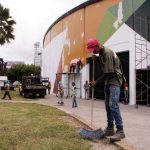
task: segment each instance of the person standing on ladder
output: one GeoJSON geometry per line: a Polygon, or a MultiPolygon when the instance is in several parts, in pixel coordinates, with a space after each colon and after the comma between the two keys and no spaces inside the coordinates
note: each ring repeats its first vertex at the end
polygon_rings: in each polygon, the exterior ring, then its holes
{"type": "Polygon", "coordinates": [[[93,86],[97,85],[100,81],[105,80],[105,85],[104,89],[105,95],[105,105],[107,116],[107,126],[105,130],[104,129],[105,135],[106,136],[110,136],[110,140],[113,141],[118,141],[126,137],[123,129],[123,123],[120,110],[119,107],[120,89],[121,86],[123,82],[123,80],[125,81],[120,64],[120,61],[116,53],[100,44],[98,40],[94,38],[87,40],[87,50],[95,54],[99,54],[99,56],[94,55],[92,56],[93,60],[97,60],[100,62],[100,66],[98,67],[101,67],[103,72],[103,75],[99,77],[96,81],[91,81],[91,85],[93,86]],[[117,130],[115,133],[114,126],[114,120],[117,130]]]}

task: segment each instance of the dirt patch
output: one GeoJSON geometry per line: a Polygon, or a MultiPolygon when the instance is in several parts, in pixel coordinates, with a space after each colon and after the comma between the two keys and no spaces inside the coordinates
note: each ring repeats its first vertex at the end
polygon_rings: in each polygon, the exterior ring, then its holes
{"type": "Polygon", "coordinates": [[[65,122],[69,124],[71,126],[76,128],[77,129],[83,128],[90,129],[90,128],[81,122],[74,118],[70,116],[62,116],[60,119],[65,122]]]}

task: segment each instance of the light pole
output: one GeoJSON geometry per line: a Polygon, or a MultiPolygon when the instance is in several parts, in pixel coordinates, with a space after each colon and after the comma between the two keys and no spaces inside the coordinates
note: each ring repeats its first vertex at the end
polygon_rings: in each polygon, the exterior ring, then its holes
{"type": "Polygon", "coordinates": [[[39,65],[37,64],[38,58],[40,56],[38,56],[40,44],[40,42],[35,42],[34,45],[34,51],[35,49],[34,54],[34,65],[39,65]]]}
{"type": "Polygon", "coordinates": [[[42,67],[42,52],[39,52],[38,54],[40,57],[40,67],[42,67]]]}
{"type": "Polygon", "coordinates": [[[40,42],[35,42],[34,45],[35,52],[34,53],[34,65],[36,66],[40,66],[41,70],[41,77],[42,75],[42,49],[40,47],[40,42]]]}
{"type": "Polygon", "coordinates": [[[42,75],[42,52],[39,52],[38,54],[40,57],[40,63],[41,73],[41,77],[42,75]]]}

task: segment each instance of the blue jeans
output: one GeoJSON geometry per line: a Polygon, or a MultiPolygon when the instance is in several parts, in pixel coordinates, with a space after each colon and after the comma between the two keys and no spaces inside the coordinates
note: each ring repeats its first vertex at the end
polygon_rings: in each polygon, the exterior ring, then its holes
{"type": "Polygon", "coordinates": [[[72,108],[77,107],[77,105],[76,96],[72,96],[72,108]]]}
{"type": "Polygon", "coordinates": [[[119,102],[120,92],[120,88],[119,86],[108,84],[110,85],[105,85],[104,91],[105,93],[105,105],[107,114],[107,118],[108,126],[113,128],[114,126],[114,122],[115,120],[116,128],[119,129],[123,129],[123,124],[121,115],[118,102],[119,102]]]}
{"type": "Polygon", "coordinates": [[[59,99],[61,103],[64,103],[63,96],[63,94],[59,94],[59,99]]]}

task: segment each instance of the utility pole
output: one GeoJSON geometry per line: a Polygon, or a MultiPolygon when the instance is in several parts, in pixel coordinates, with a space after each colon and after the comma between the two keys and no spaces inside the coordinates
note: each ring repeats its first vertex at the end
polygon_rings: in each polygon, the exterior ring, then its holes
{"type": "Polygon", "coordinates": [[[40,49],[39,50],[40,44],[40,42],[35,42],[34,45],[34,65],[36,66],[40,66],[41,64],[41,56],[39,55],[40,49]]]}

